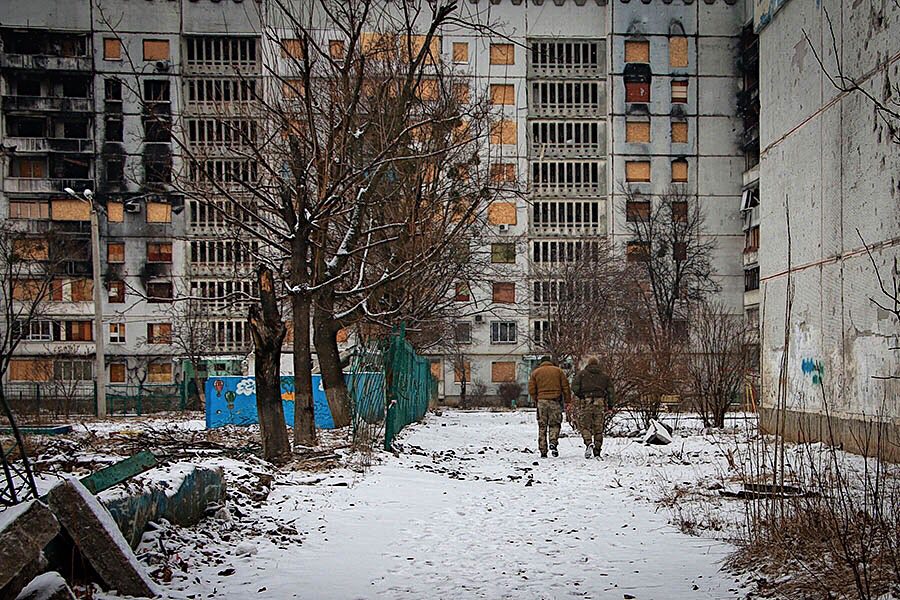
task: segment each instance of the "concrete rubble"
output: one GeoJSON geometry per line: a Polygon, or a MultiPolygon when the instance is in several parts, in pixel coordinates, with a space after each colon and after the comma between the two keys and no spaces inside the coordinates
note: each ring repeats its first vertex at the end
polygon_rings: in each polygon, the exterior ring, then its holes
{"type": "Polygon", "coordinates": [[[75,600],[75,596],[62,576],[56,572],[49,572],[38,576],[31,581],[21,592],[16,598],[16,600],[75,600]]]}
{"type": "Polygon", "coordinates": [[[60,525],[46,505],[35,499],[8,509],[0,514],[0,589],[4,588],[27,566],[38,559],[41,551],[59,533],[60,525]]]}

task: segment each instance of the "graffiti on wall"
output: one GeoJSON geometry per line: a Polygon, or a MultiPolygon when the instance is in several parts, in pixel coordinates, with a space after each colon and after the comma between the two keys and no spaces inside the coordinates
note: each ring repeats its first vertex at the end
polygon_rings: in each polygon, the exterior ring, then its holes
{"type": "Polygon", "coordinates": [[[801,369],[805,376],[810,377],[811,381],[813,385],[822,385],[823,383],[825,370],[824,365],[821,361],[818,361],[811,358],[804,358],[801,363],[801,369]]]}

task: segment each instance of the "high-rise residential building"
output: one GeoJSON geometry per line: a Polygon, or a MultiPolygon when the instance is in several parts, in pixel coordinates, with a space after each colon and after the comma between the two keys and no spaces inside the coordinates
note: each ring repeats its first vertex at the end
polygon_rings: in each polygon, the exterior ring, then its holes
{"type": "MultiPolygon", "coordinates": [[[[489,253],[492,273],[483,286],[457,290],[458,299],[487,309],[456,324],[463,369],[446,357],[433,357],[442,397],[457,398],[464,378],[492,397],[504,382],[525,382],[548,324],[542,315],[553,290],[540,274],[545,267],[577,259],[604,238],[623,252],[630,239],[625,189],[658,195],[677,182],[698,199],[706,218],[706,235],[716,238],[714,265],[725,304],[737,314],[743,310],[741,206],[746,162],[737,97],[742,88],[741,41],[748,10],[735,0],[572,0],[558,1],[485,0],[459,3],[464,16],[491,25],[476,31],[455,27],[440,32],[440,55],[490,99],[494,113],[489,157],[492,181],[524,189],[501,195],[488,209],[484,252],[489,253]]],[[[265,86],[287,44],[270,49],[255,3],[210,0],[74,2],[53,13],[42,0],[6,2],[2,34],[3,138],[4,152],[0,211],[40,234],[41,227],[60,229],[87,241],[87,209],[61,194],[63,187],[96,189],[104,207],[101,228],[108,300],[103,307],[109,381],[174,381],[184,376],[180,350],[171,338],[185,316],[170,296],[206,297],[202,317],[212,325],[208,368],[239,371],[250,346],[241,299],[254,292],[249,279],[251,260],[234,229],[204,202],[178,195],[170,184],[174,173],[201,182],[204,170],[252,179],[256,167],[214,121],[226,117],[253,136],[252,86],[265,86]],[[171,139],[173,126],[185,145],[171,139]]],[[[71,332],[84,364],[71,377],[90,378],[92,304],[82,282],[67,284],[49,330],[71,332]]],[[[24,345],[20,354],[46,361],[60,344],[38,327],[35,342],[24,345]]],[[[68,279],[90,279],[87,245],[68,279]]],[[[28,375],[25,367],[11,370],[10,378],[28,375]]]]}

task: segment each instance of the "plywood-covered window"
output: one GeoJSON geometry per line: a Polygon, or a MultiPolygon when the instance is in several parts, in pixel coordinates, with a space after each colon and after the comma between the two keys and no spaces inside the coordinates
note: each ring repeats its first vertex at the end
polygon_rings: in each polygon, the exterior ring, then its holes
{"type": "Polygon", "coordinates": [[[646,103],[650,102],[650,86],[649,82],[625,82],[626,98],[626,102],[633,103],[646,103]]]}
{"type": "Polygon", "coordinates": [[[107,244],[107,262],[113,264],[120,264],[125,262],[125,244],[122,242],[112,242],[107,244]]]}
{"type": "Polygon", "coordinates": [[[18,260],[27,261],[35,261],[48,260],[49,256],[49,242],[45,239],[15,239],[12,244],[13,254],[18,260]]]}
{"type": "Polygon", "coordinates": [[[649,258],[650,245],[649,242],[632,241],[627,243],[626,250],[626,260],[631,263],[636,262],[646,262],[649,258]]]}
{"type": "Polygon", "coordinates": [[[443,364],[440,358],[434,358],[429,360],[430,366],[430,371],[432,376],[435,380],[439,381],[443,381],[443,364]]]}
{"type": "Polygon", "coordinates": [[[688,143],[688,123],[684,121],[672,121],[671,126],[671,137],[673,143],[688,143]]]}
{"type": "Polygon", "coordinates": [[[491,363],[491,381],[497,383],[514,382],[516,379],[516,363],[513,361],[499,361],[491,363]]]}
{"type": "Polygon", "coordinates": [[[89,302],[93,300],[93,281],[90,279],[81,279],[77,280],[73,280],[70,285],[71,295],[72,302],[89,302]]]}
{"type": "Polygon", "coordinates": [[[172,328],[171,323],[147,323],[147,342],[151,344],[172,344],[172,328]]]}
{"type": "Polygon", "coordinates": [[[464,382],[471,382],[472,378],[471,361],[464,361],[460,364],[454,365],[454,381],[458,383],[464,382]]]}
{"type": "Polygon", "coordinates": [[[514,264],[516,260],[516,249],[514,243],[493,243],[491,246],[491,262],[497,264],[514,264]]]}
{"type": "Polygon", "coordinates": [[[492,300],[494,303],[513,304],[516,300],[516,287],[514,282],[494,282],[492,285],[492,300]]]}
{"type": "Polygon", "coordinates": [[[281,55],[285,58],[291,58],[299,60],[303,60],[303,47],[302,49],[301,39],[291,38],[281,40],[281,55]]]}
{"type": "Polygon", "coordinates": [[[688,162],[682,158],[671,162],[671,176],[672,182],[676,182],[683,183],[688,181],[688,162]]]}
{"type": "Polygon", "coordinates": [[[159,362],[157,363],[151,363],[148,367],[148,381],[151,383],[171,383],[173,380],[173,370],[171,362],[159,362]]]}
{"type": "Polygon", "coordinates": [[[500,201],[491,203],[488,209],[488,220],[491,225],[517,225],[517,215],[516,204],[513,202],[507,202],[500,201]]]}
{"type": "Polygon", "coordinates": [[[494,105],[515,105],[515,87],[511,84],[490,84],[490,102],[494,105]]]}
{"type": "Polygon", "coordinates": [[[37,358],[14,358],[10,359],[8,372],[10,381],[47,382],[51,380],[53,373],[53,365],[51,359],[37,358]]]}
{"type": "Polygon", "coordinates": [[[126,383],[126,375],[127,371],[126,364],[121,362],[114,363],[111,363],[109,367],[109,383],[126,383]]]}
{"type": "Polygon", "coordinates": [[[361,34],[360,45],[362,53],[368,56],[383,59],[388,59],[395,55],[397,40],[393,34],[386,34],[374,32],[364,32],[361,34]]]}
{"type": "Polygon", "coordinates": [[[109,202],[107,205],[107,221],[111,223],[119,223],[124,222],[124,205],[120,202],[109,202]]]}
{"type": "Polygon", "coordinates": [[[671,99],[672,103],[687,103],[688,99],[688,82],[684,80],[674,80],[671,84],[671,99]]]}
{"type": "Polygon", "coordinates": [[[149,242],[147,245],[147,262],[154,263],[172,263],[172,243],[168,242],[149,242]]]}
{"type": "Polygon", "coordinates": [[[688,212],[688,205],[687,201],[673,201],[671,204],[672,217],[673,221],[681,223],[687,223],[689,215],[688,212]]]}
{"type": "Polygon", "coordinates": [[[650,63],[650,46],[649,41],[643,40],[625,40],[625,63],[650,63]]]}
{"type": "Polygon", "coordinates": [[[469,59],[469,44],[466,42],[454,42],[452,45],[452,59],[454,63],[468,63],[469,59]]]}
{"type": "Polygon", "coordinates": [[[91,321],[66,321],[64,324],[65,338],[57,341],[76,341],[80,342],[93,341],[93,329],[91,321]]]}
{"type": "Polygon", "coordinates": [[[438,99],[439,95],[439,87],[437,79],[425,78],[421,80],[417,89],[417,94],[420,99],[424,101],[434,101],[438,99]]]}
{"type": "Polygon", "coordinates": [[[117,61],[122,59],[121,43],[118,38],[104,38],[103,43],[103,56],[104,60],[113,60],[117,61]]]}
{"type": "Polygon", "coordinates": [[[651,182],[651,168],[650,161],[626,161],[625,165],[626,175],[626,181],[631,182],[651,182]]]}
{"type": "Polygon", "coordinates": [[[641,143],[646,143],[650,142],[650,121],[634,120],[626,120],[626,142],[641,143]]]}
{"type": "Polygon", "coordinates": [[[466,83],[454,83],[452,87],[454,97],[456,101],[462,104],[467,104],[470,99],[470,86],[466,83]]]}
{"type": "Polygon", "coordinates": [[[643,222],[649,220],[651,208],[651,204],[649,200],[635,200],[626,202],[626,222],[643,222]]]}
{"type": "MultiPolygon", "coordinates": [[[[409,46],[404,46],[404,55],[407,51],[407,47],[410,50],[408,60],[413,61],[421,54],[426,42],[427,36],[423,35],[411,35],[409,41],[409,46]]],[[[440,54],[441,40],[440,36],[433,36],[429,42],[429,46],[424,56],[424,64],[435,64],[440,61],[440,54]]]]}
{"type": "Polygon", "coordinates": [[[688,66],[688,38],[683,36],[676,36],[669,38],[669,61],[670,67],[680,68],[688,66]]]}
{"type": "Polygon", "coordinates": [[[143,60],[168,60],[170,56],[168,40],[150,39],[145,39],[143,42],[143,60]]]}
{"type": "Polygon", "coordinates": [[[490,143],[496,145],[509,145],[517,143],[517,125],[516,121],[508,119],[502,119],[494,122],[491,126],[490,135],[490,143]]]}
{"type": "Polygon", "coordinates": [[[172,219],[172,208],[170,204],[166,203],[152,202],[148,202],[146,206],[146,221],[149,223],[171,223],[172,219]]]}
{"type": "Polygon", "coordinates": [[[490,64],[495,65],[511,65],[515,64],[515,52],[513,44],[505,43],[492,43],[489,50],[490,54],[490,64]]]}
{"type": "Polygon", "coordinates": [[[49,219],[49,203],[42,201],[10,201],[9,206],[9,219],[38,220],[45,220],[49,219]]]}
{"type": "Polygon", "coordinates": [[[345,45],[344,41],[340,40],[329,40],[329,54],[332,59],[338,60],[342,60],[345,56],[345,45]]]}
{"type": "Polygon", "coordinates": [[[51,201],[51,219],[57,221],[90,221],[90,204],[83,201],[72,199],[60,199],[51,201]]]}
{"type": "Polygon", "coordinates": [[[10,158],[10,176],[21,178],[41,178],[45,177],[47,172],[45,159],[41,158],[35,158],[15,157],[10,158]]]}
{"type": "Polygon", "coordinates": [[[490,178],[493,183],[514,183],[517,179],[517,169],[515,163],[495,163],[490,166],[490,178]]]}

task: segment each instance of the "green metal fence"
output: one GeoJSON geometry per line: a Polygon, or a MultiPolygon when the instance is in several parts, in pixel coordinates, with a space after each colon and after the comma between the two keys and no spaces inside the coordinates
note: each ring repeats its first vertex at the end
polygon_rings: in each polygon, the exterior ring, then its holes
{"type": "Polygon", "coordinates": [[[402,327],[385,338],[371,341],[357,348],[351,361],[350,389],[353,402],[353,434],[355,442],[365,442],[374,444],[380,441],[383,433],[384,448],[390,451],[394,439],[404,427],[423,418],[431,401],[437,397],[437,380],[432,376],[428,360],[418,355],[405,336],[405,331],[402,327]]]}
{"type": "MultiPolygon", "coordinates": [[[[8,382],[3,386],[11,408],[20,417],[30,420],[97,414],[97,404],[96,381],[63,382],[8,382]]],[[[107,384],[107,406],[109,415],[141,415],[150,413],[186,410],[188,398],[188,381],[168,384],[107,384]]]]}
{"type": "Polygon", "coordinates": [[[141,415],[151,413],[173,411],[182,411],[186,409],[186,383],[173,383],[171,384],[113,384],[107,385],[107,403],[109,415],[141,415]]]}

